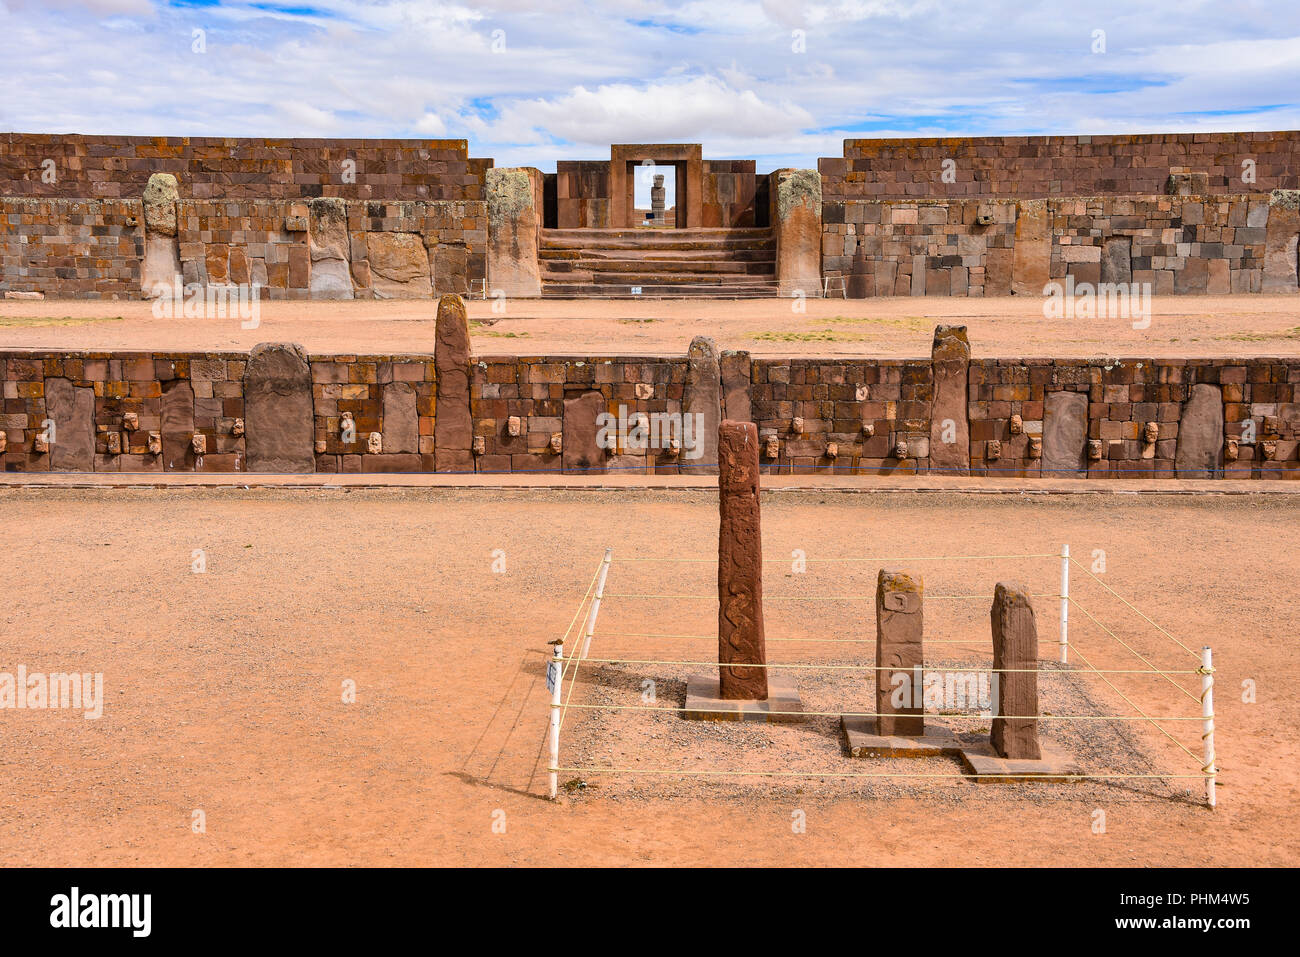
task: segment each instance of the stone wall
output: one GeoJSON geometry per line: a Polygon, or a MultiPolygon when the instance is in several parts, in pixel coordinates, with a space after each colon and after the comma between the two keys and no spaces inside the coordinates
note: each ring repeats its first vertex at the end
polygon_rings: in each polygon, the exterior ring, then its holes
{"type": "Polygon", "coordinates": [[[365,200],[483,200],[483,177],[493,161],[469,158],[466,140],[276,139],[196,137],[147,137],[58,134],[0,133],[0,195],[93,198],[131,198],[140,195],[152,173],[174,173],[185,195],[197,199],[293,199],[329,196],[365,200]]]}
{"type": "MultiPolygon", "coordinates": [[[[486,277],[487,207],[484,201],[200,200],[182,198],[177,205],[175,249],[184,284],[260,284],[263,298],[426,298],[446,292],[469,293],[473,282],[486,277]],[[337,207],[340,212],[336,238],[313,253],[310,236],[325,220],[312,216],[313,204],[337,207]],[[330,289],[312,281],[326,275],[332,265],[338,268],[330,289]]],[[[0,292],[39,292],[51,298],[140,299],[146,230],[141,200],[0,199],[0,292]]]]}
{"type": "Polygon", "coordinates": [[[826,202],[856,199],[957,199],[977,197],[1027,199],[1048,197],[1162,193],[1174,166],[1206,174],[1208,191],[1214,194],[1300,188],[1300,131],[1275,132],[892,139],[845,139],[843,157],[819,159],[826,202]],[[1254,182],[1242,181],[1242,160],[1254,160],[1254,182]],[[950,182],[944,182],[944,160],[952,160],[950,182]]]}
{"type": "MultiPolygon", "coordinates": [[[[722,352],[719,374],[724,416],[756,423],[765,471],[770,473],[951,474],[1157,478],[1179,475],[1239,478],[1300,478],[1300,359],[966,359],[937,336],[935,356],[922,359],[756,359],[743,352],[722,352]],[[957,449],[937,449],[951,429],[957,449]],[[962,382],[968,394],[963,420],[962,382]]],[[[248,353],[1,353],[3,460],[6,471],[247,471],[254,439],[272,462],[283,446],[304,449],[306,470],[325,472],[433,472],[438,378],[431,355],[306,356],[296,349],[259,347],[255,352],[270,373],[255,372],[248,353]]],[[[474,471],[679,473],[697,462],[672,449],[597,448],[594,422],[600,410],[625,418],[683,411],[687,357],[516,357],[474,356],[470,379],[474,471]]]]}
{"type": "Polygon", "coordinates": [[[1258,293],[1265,288],[1266,246],[1271,243],[1281,252],[1275,259],[1276,282],[1269,291],[1300,291],[1294,260],[1296,216],[1286,205],[1293,193],[1210,196],[1141,196],[1012,201],[989,200],[853,201],[823,202],[822,267],[824,275],[845,277],[846,294],[852,297],[880,295],[1007,295],[1013,292],[1042,295],[1045,282],[1072,276],[1076,283],[1147,283],[1153,293],[1258,293]]]}

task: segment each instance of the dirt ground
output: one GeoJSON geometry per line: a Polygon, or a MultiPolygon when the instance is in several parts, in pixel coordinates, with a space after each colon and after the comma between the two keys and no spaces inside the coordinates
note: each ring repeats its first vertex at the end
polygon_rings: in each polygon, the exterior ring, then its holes
{"type": "MultiPolygon", "coordinates": [[[[0,865],[544,864],[1255,865],[1296,862],[1300,653],[1294,640],[1300,502],[1292,496],[1053,496],[784,492],[763,502],[768,626],[772,661],[851,665],[870,658],[875,558],[1055,553],[1064,541],[1088,564],[1105,550],[1105,580],[1191,648],[1215,647],[1220,807],[1205,808],[1199,780],[1130,779],[1062,785],[978,785],[955,779],[834,779],[874,767],[954,773],[953,761],[873,762],[846,757],[831,717],[784,728],[707,725],[639,711],[582,710],[580,704],[638,704],[649,677],[659,705],[680,706],[680,682],[691,666],[589,663],[579,670],[563,732],[561,764],[657,768],[803,770],[800,778],[565,773],[572,788],[558,804],[545,800],[546,644],[568,628],[607,544],[615,555],[591,657],[707,661],[715,650],[708,639],[636,635],[708,635],[717,622],[711,591],[717,527],[716,497],[703,491],[83,489],[0,488],[7,528],[1,670],[104,672],[106,705],[98,721],[71,710],[0,710],[0,865]],[[811,560],[802,576],[786,563],[797,548],[811,560]],[[1243,702],[1243,680],[1256,682],[1257,702],[1243,702]],[[206,833],[193,833],[194,810],[205,813],[206,833]],[[356,682],[356,702],[342,701],[346,680],[356,682]],[[207,571],[191,571],[199,548],[207,571]]],[[[997,579],[1018,578],[1037,595],[1042,659],[1055,658],[1057,561],[1052,558],[923,563],[930,662],[988,666],[987,600],[997,579]]],[[[1197,763],[1144,722],[1079,723],[1042,721],[1043,734],[1097,771],[1195,773],[1197,763]]],[[[1196,715],[1199,706],[1161,678],[1113,675],[1115,689],[1081,673],[1040,678],[1045,712],[1131,714],[1117,690],[1154,715],[1196,715]]],[[[1078,572],[1071,594],[1161,670],[1194,669],[1195,661],[1078,572]]],[[[848,670],[799,677],[810,708],[870,710],[870,680],[848,670]]],[[[1075,614],[1072,641],[1101,670],[1144,667],[1099,628],[1075,614]]],[[[1199,723],[1168,722],[1174,736],[1199,753],[1199,723]]]]}
{"type": "MultiPolygon", "coordinates": [[[[1282,295],[1229,297],[1185,296],[1154,298],[1149,328],[1135,329],[1129,319],[1045,319],[1041,299],[1024,297],[980,298],[908,297],[861,300],[809,300],[801,314],[790,299],[731,301],[596,301],[512,300],[496,313],[491,301],[468,301],[476,354],[682,354],[694,335],[713,335],[721,348],[746,349],[758,355],[928,357],[933,328],[938,323],[964,323],[969,327],[973,353],[977,357],[1053,356],[1062,358],[1103,356],[1182,357],[1300,354],[1300,298],[1282,295]]],[[[435,304],[428,301],[262,302],[258,328],[243,330],[239,319],[158,319],[144,301],[105,302],[0,300],[0,348],[123,349],[182,351],[246,350],[263,341],[295,341],[317,354],[432,352],[435,304]]]]}

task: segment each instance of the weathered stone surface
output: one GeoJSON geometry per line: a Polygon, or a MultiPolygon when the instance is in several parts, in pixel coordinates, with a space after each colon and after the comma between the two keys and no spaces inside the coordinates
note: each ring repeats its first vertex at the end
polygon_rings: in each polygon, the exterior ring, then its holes
{"type": "Polygon", "coordinates": [[[965,475],[969,473],[968,376],[970,349],[966,326],[936,326],[932,346],[933,398],[931,412],[931,436],[929,451],[931,469],[952,475],[965,475]]]}
{"type": "Polygon", "coordinates": [[[336,198],[315,198],[308,203],[310,224],[309,232],[310,274],[308,283],[312,299],[353,299],[353,288],[349,264],[350,244],[347,232],[347,216],[345,202],[336,198]]]}
{"type": "Polygon", "coordinates": [[[985,261],[985,278],[983,292],[984,297],[1006,296],[1012,294],[1012,283],[1014,264],[1014,252],[1012,248],[991,247],[986,250],[985,261]]]}
{"type": "Polygon", "coordinates": [[[243,379],[245,406],[247,464],[249,472],[306,473],[315,471],[312,385],[308,356],[301,345],[290,343],[259,343],[250,352],[243,379]]]}
{"type": "Polygon", "coordinates": [[[413,386],[406,382],[393,382],[385,384],[383,394],[382,449],[390,453],[418,453],[418,423],[416,393],[413,386]]]}
{"type": "Polygon", "coordinates": [[[1113,238],[1105,241],[1100,267],[1100,282],[1105,283],[1130,283],[1132,279],[1132,241],[1128,238],[1113,238]]]}
{"type": "Polygon", "coordinates": [[[1263,293],[1300,293],[1300,276],[1298,262],[1300,254],[1300,190],[1276,190],[1271,194],[1266,229],[1262,289],[1263,293]]]}
{"type": "Polygon", "coordinates": [[[366,247],[370,276],[370,286],[376,297],[385,299],[430,298],[433,292],[426,248],[420,236],[414,233],[388,232],[369,232],[366,237],[366,247]]]}
{"type": "Polygon", "coordinates": [[[727,420],[719,428],[719,495],[720,515],[718,585],[719,593],[719,653],[720,697],[727,700],[768,698],[767,668],[738,668],[737,664],[766,664],[762,597],[762,559],[759,492],[758,428],[752,423],[727,420]]]}
{"type": "MultiPolygon", "coordinates": [[[[175,379],[162,384],[161,413],[161,452],[163,456],[163,468],[168,471],[189,470],[193,468],[193,454],[191,442],[195,427],[194,416],[194,392],[189,380],[175,379]]],[[[151,435],[150,442],[150,451],[155,453],[153,439],[151,435]]]]}
{"type": "Polygon", "coordinates": [[[597,417],[605,410],[603,395],[598,391],[589,391],[573,396],[565,396],[563,414],[562,465],[564,473],[592,474],[606,471],[606,452],[597,445],[597,417]]]}
{"type": "Polygon", "coordinates": [[[808,297],[821,296],[821,214],[822,204],[821,177],[817,170],[799,169],[782,169],[773,174],[776,191],[774,232],[777,240],[776,265],[779,295],[788,297],[801,293],[808,297]]]}
{"type": "Polygon", "coordinates": [[[1017,213],[1011,287],[1013,293],[1019,295],[1043,296],[1044,286],[1049,282],[1052,242],[1047,200],[1028,200],[1017,203],[1017,213]]]}
{"type": "Polygon", "coordinates": [[[1183,408],[1178,431],[1175,458],[1176,476],[1182,478],[1214,478],[1221,472],[1223,466],[1224,414],[1222,394],[1218,386],[1203,383],[1192,386],[1189,399],[1183,408]]]}
{"type": "Polygon", "coordinates": [[[1035,615],[1029,595],[1023,587],[1015,583],[1000,582],[996,586],[991,612],[991,621],[994,656],[994,676],[997,686],[997,711],[991,725],[991,741],[996,752],[1003,758],[1038,760],[1041,756],[1037,735],[1038,693],[1037,689],[1038,643],[1035,615]]]}
{"type": "Polygon", "coordinates": [[[700,416],[689,434],[695,443],[693,450],[684,447],[681,466],[682,472],[688,474],[718,474],[719,452],[719,428],[722,421],[722,389],[720,357],[714,340],[707,337],[694,337],[687,352],[687,367],[682,406],[683,414],[700,416]]]}
{"type": "Polygon", "coordinates": [[[49,446],[49,463],[52,471],[92,471],[95,451],[94,428],[94,391],[90,388],[76,388],[65,378],[46,378],[45,383],[46,418],[53,421],[52,441],[49,446]]]}
{"type": "Polygon", "coordinates": [[[876,654],[876,712],[884,717],[877,718],[877,734],[917,736],[924,734],[923,701],[923,607],[924,585],[921,575],[899,569],[881,569],[878,575],[876,598],[877,635],[876,654]],[[900,702],[895,704],[895,694],[900,696],[900,702]]]}
{"type": "Polygon", "coordinates": [[[752,365],[750,352],[728,350],[721,353],[720,368],[722,387],[722,416],[726,419],[743,422],[752,420],[751,391],[751,375],[752,365]]]}
{"type": "Polygon", "coordinates": [[[440,297],[435,332],[435,366],[437,378],[437,393],[435,427],[435,471],[472,471],[474,467],[472,452],[473,424],[470,401],[469,374],[471,357],[467,315],[464,302],[458,295],[451,294],[440,297]]]}
{"type": "Polygon", "coordinates": [[[1049,393],[1045,398],[1041,460],[1043,474],[1052,477],[1082,476],[1086,474],[1086,449],[1088,434],[1088,396],[1084,393],[1058,391],[1049,393]]]}
{"type": "Polygon", "coordinates": [[[541,186],[540,173],[535,170],[520,168],[491,168],[486,172],[485,197],[488,205],[489,233],[487,251],[488,281],[494,296],[498,289],[508,297],[538,297],[541,293],[541,278],[538,245],[540,223],[537,194],[541,186]]]}
{"type": "Polygon", "coordinates": [[[143,194],[143,205],[146,233],[171,238],[177,237],[177,204],[179,200],[179,191],[177,179],[172,173],[152,173],[143,194]]]}

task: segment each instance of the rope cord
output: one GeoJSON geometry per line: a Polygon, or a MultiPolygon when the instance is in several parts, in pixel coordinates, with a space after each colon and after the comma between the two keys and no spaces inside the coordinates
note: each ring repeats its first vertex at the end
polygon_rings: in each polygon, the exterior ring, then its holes
{"type": "MultiPolygon", "coordinates": [[[[763,595],[764,603],[771,601],[876,601],[874,592],[868,595],[822,596],[763,595]]],[[[715,601],[719,598],[716,594],[694,595],[672,594],[645,594],[611,593],[602,597],[607,598],[637,599],[710,600],[715,601]]],[[[924,600],[940,599],[981,600],[991,601],[992,597],[986,594],[978,595],[931,594],[923,596],[924,600]]],[[[1044,599],[1060,599],[1061,595],[1039,595],[1044,599]]]]}
{"type": "MultiPolygon", "coordinates": [[[[576,685],[576,675],[584,659],[580,656],[571,656],[564,661],[576,661],[571,673],[568,672],[567,663],[561,670],[561,681],[567,672],[570,679],[563,707],[559,720],[559,730],[562,730],[571,698],[576,685]]],[[[583,600],[584,605],[594,586],[604,564],[604,556],[601,561],[588,587],[587,594],[583,600]]],[[[579,616],[575,614],[574,623],[579,616]]],[[[582,604],[577,611],[581,612],[582,604]]],[[[569,628],[573,627],[572,621],[569,628]]]]}
{"type": "MultiPolygon", "coordinates": [[[[997,555],[957,556],[889,557],[860,557],[808,558],[802,559],[807,563],[875,562],[946,561],[965,560],[1001,560],[1027,558],[1060,558],[1059,554],[997,555]]],[[[716,558],[639,557],[628,558],[624,557],[619,561],[649,563],[659,562],[668,563],[716,563],[716,558]]],[[[783,564],[794,560],[790,559],[765,558],[762,562],[783,564]]]]}
{"type": "MultiPolygon", "coordinates": [[[[737,668],[818,669],[831,671],[846,670],[854,671],[863,670],[906,673],[915,669],[899,666],[883,666],[867,664],[841,665],[812,663],[730,663],[721,666],[737,668]]],[[[964,667],[952,667],[923,665],[919,667],[922,672],[981,673],[1030,673],[1048,676],[1067,676],[1075,673],[1067,670],[1046,670],[1038,668],[989,668],[978,666],[964,667]]],[[[705,661],[599,658],[588,657],[580,660],[606,664],[668,665],[711,667],[719,666],[719,662],[705,661]]],[[[1134,674],[1163,675],[1165,672],[1131,669],[1123,669],[1100,671],[1093,670],[1100,674],[1134,674]]],[[[1171,674],[1195,674],[1195,671],[1171,672],[1171,674]]]]}
{"type": "MultiPolygon", "coordinates": [[[[1070,603],[1076,607],[1107,634],[1154,670],[1158,671],[1150,661],[1122,640],[1112,631],[1103,624],[1085,608],[1072,598],[1069,598],[1070,603]]],[[[1199,700],[1196,696],[1189,692],[1171,678],[1166,677],[1167,681],[1186,696],[1195,701],[1199,700]]],[[[1177,672],[1168,672],[1172,674],[1177,672]]]]}
{"type": "MultiPolygon", "coordinates": [[[[900,772],[832,772],[806,771],[754,771],[699,769],[673,769],[594,767],[555,767],[547,770],[557,773],[606,773],[725,776],[812,777],[835,778],[967,778],[973,776],[962,772],[932,773],[900,772]]],[[[981,777],[986,776],[999,781],[1014,779],[1036,780],[1069,778],[1074,779],[1199,779],[1209,776],[1201,774],[1134,773],[1040,774],[1026,774],[998,773],[994,775],[974,775],[981,777]]]]}
{"type": "Polygon", "coordinates": [[[1125,605],[1172,641],[1199,661],[1201,656],[1185,645],[1169,632],[1156,623],[1115,591],[1088,568],[1080,563],[1071,556],[1069,560],[1086,573],[1112,595],[1118,599],[1125,605]]]}
{"type": "MultiPolygon", "coordinates": [[[[925,717],[942,718],[959,718],[988,720],[995,717],[1010,720],[1118,720],[1148,721],[1163,720],[1201,721],[1203,716],[1162,716],[1157,719],[1147,715],[1119,716],[1091,715],[1057,715],[1045,714],[1028,716],[983,714],[975,712],[948,714],[937,712],[924,712],[925,717]]],[[[700,708],[690,709],[674,706],[617,705],[609,704],[573,704],[572,708],[586,710],[631,710],[669,712],[712,713],[725,709],[717,708],[700,708]]],[[[816,717],[898,717],[898,713],[852,712],[842,711],[798,711],[768,710],[761,713],[768,715],[794,715],[816,717]]]]}

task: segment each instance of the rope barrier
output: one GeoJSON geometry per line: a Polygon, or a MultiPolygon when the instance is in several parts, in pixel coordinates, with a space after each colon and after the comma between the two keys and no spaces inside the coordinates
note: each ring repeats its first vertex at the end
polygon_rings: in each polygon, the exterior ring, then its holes
{"type": "MultiPolygon", "coordinates": [[[[557,774],[664,774],[687,775],[717,775],[724,779],[730,776],[754,776],[758,778],[971,778],[960,771],[937,772],[897,771],[730,771],[711,768],[639,767],[553,767],[548,769],[557,774]]],[[[1022,780],[1095,779],[1102,780],[1136,778],[1180,779],[1185,778],[1203,779],[1209,776],[1201,774],[1106,774],[998,774],[995,779],[991,775],[991,783],[1013,779],[1022,780]]]]}
{"type": "Polygon", "coordinates": [[[1094,580],[1113,596],[1119,600],[1164,635],[1199,661],[1201,656],[1196,652],[1189,648],[1170,633],[1152,620],[1133,605],[1126,599],[1121,596],[1089,569],[1071,557],[1070,561],[1088,574],[1094,580]]]}
{"type": "MultiPolygon", "coordinates": [[[[818,669],[831,671],[844,670],[865,670],[895,672],[908,672],[915,669],[901,666],[883,666],[868,664],[843,665],[811,663],[769,663],[739,664],[729,666],[739,668],[818,669]]],[[[952,667],[923,665],[919,668],[924,672],[955,673],[1029,673],[1051,676],[1074,675],[1078,672],[1066,670],[1045,670],[1037,668],[991,668],[974,665],[967,667],[952,667]]],[[[717,667],[719,662],[709,661],[599,658],[586,657],[580,660],[606,664],[671,665],[681,666],[717,667]]],[[[1099,674],[1120,674],[1163,675],[1167,672],[1130,669],[1121,669],[1101,671],[1092,670],[1099,674]]],[[[1199,674],[1195,669],[1167,674],[1199,674]]]]}
{"type": "MultiPolygon", "coordinates": [[[[1085,608],[1072,598],[1069,598],[1071,605],[1077,607],[1105,632],[1116,641],[1128,650],[1151,668],[1155,669],[1154,665],[1146,658],[1122,640],[1112,631],[1103,624],[1085,608]]],[[[1165,679],[1183,694],[1192,700],[1200,702],[1198,698],[1171,679],[1165,679]]]]}
{"type": "MultiPolygon", "coordinates": [[[[854,557],[808,558],[802,560],[807,563],[876,562],[952,561],[961,560],[997,560],[1051,558],[1059,558],[1057,554],[1027,554],[1023,555],[939,556],[901,557],[854,557]]],[[[717,558],[642,557],[621,557],[619,561],[647,563],[653,562],[676,563],[709,563],[716,564],[717,558]]],[[[765,558],[762,562],[784,564],[794,560],[782,558],[765,558]]]]}
{"type": "MultiPolygon", "coordinates": [[[[763,595],[764,603],[771,601],[875,601],[877,597],[873,594],[841,596],[819,596],[763,595]]],[[[644,594],[612,593],[604,596],[606,598],[674,600],[704,600],[717,601],[718,595],[644,594]]],[[[925,594],[923,600],[946,599],[992,601],[990,595],[925,594]]],[[[1060,599],[1061,595],[1042,595],[1037,597],[1048,599],[1060,599]]]]}
{"type": "MultiPolygon", "coordinates": [[[[924,711],[925,717],[979,719],[986,720],[995,717],[1007,720],[1067,720],[1202,721],[1203,716],[1162,716],[1155,718],[1144,714],[1128,716],[1084,715],[997,715],[974,712],[948,713],[924,711]]],[[[584,710],[627,710],[654,711],[678,713],[687,712],[694,713],[699,712],[712,713],[709,708],[689,708],[672,706],[618,705],[608,704],[573,704],[572,708],[584,710]]],[[[898,717],[897,713],[856,712],[844,711],[800,711],[766,710],[763,715],[794,715],[816,717],[898,717]]],[[[732,667],[756,667],[751,665],[738,665],[732,667]]]]}
{"type": "MultiPolygon", "coordinates": [[[[766,637],[765,642],[818,643],[844,643],[855,644],[876,642],[876,637],[862,638],[827,638],[805,637],[766,637]]],[[[634,638],[700,640],[716,642],[717,635],[664,634],[660,633],[622,633],[603,636],[609,639],[634,638]]],[[[983,642],[983,638],[959,639],[927,639],[924,644],[967,644],[983,642]]]]}

